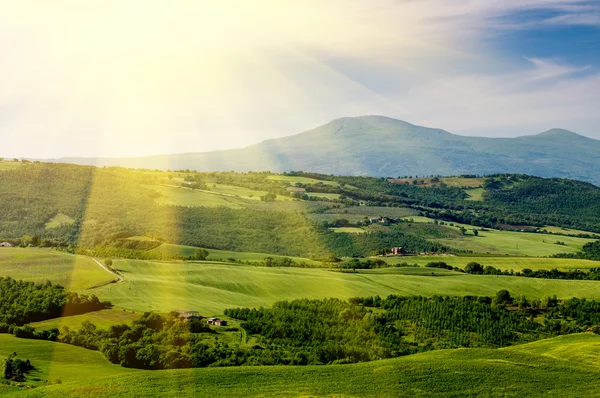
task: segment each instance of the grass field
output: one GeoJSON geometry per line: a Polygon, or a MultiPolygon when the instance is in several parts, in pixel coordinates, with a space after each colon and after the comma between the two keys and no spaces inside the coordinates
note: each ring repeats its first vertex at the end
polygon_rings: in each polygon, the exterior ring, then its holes
{"type": "MultiPolygon", "coordinates": [[[[455,223],[453,227],[448,226],[450,223],[445,222],[445,226],[456,229],[462,226],[468,229],[467,235],[448,239],[434,239],[432,240],[453,248],[463,250],[470,250],[476,253],[515,256],[549,256],[559,253],[574,253],[580,251],[584,244],[595,240],[575,237],[511,231],[488,229],[484,231],[478,230],[478,236],[474,236],[472,231],[474,227],[470,225],[455,223]],[[565,243],[559,245],[555,242],[565,243]]],[[[408,216],[402,218],[417,223],[433,223],[433,219],[420,216],[408,216]]]]}
{"type": "Polygon", "coordinates": [[[293,185],[296,183],[309,184],[313,184],[322,183],[326,185],[339,186],[339,183],[332,181],[328,181],[320,180],[304,177],[294,176],[276,175],[272,175],[267,177],[267,179],[278,181],[284,181],[288,182],[293,185]]]}
{"type": "Polygon", "coordinates": [[[181,187],[152,185],[147,187],[163,195],[155,199],[158,204],[185,206],[226,207],[239,209],[245,207],[245,202],[240,198],[234,196],[222,195],[181,187]]]}
{"type": "Polygon", "coordinates": [[[112,377],[125,374],[138,372],[137,370],[124,368],[112,364],[99,352],[60,343],[45,341],[25,339],[20,339],[8,334],[0,334],[0,358],[5,358],[15,351],[21,359],[29,359],[36,369],[28,375],[28,384],[38,384],[44,380],[53,381],[60,379],[63,383],[76,382],[86,382],[92,379],[102,377],[112,377]]]}
{"type": "Polygon", "coordinates": [[[454,267],[464,268],[471,261],[477,262],[485,266],[488,265],[503,270],[509,270],[520,271],[526,268],[534,270],[543,269],[576,270],[574,269],[584,270],[600,266],[600,262],[588,260],[574,259],[546,258],[520,257],[501,256],[493,257],[483,256],[479,257],[459,256],[406,256],[402,257],[385,257],[384,260],[390,264],[395,264],[405,262],[422,266],[430,262],[437,261],[442,261],[454,267]]]}
{"type": "Polygon", "coordinates": [[[346,299],[351,297],[376,295],[385,296],[390,294],[409,295],[415,294],[429,296],[438,294],[455,295],[478,295],[493,296],[498,290],[507,289],[515,296],[523,294],[531,298],[540,298],[554,293],[560,298],[583,297],[600,299],[599,283],[595,281],[555,280],[502,276],[479,276],[433,269],[413,268],[389,268],[352,274],[335,272],[324,269],[272,268],[206,263],[154,262],[131,260],[117,260],[114,266],[123,272],[126,281],[116,284],[110,284],[92,291],[102,299],[109,300],[118,307],[138,312],[152,310],[162,312],[180,309],[195,309],[205,316],[220,315],[225,308],[269,306],[277,301],[310,298],[320,299],[331,297],[346,299]]]}
{"type": "Polygon", "coordinates": [[[470,196],[465,200],[479,201],[483,200],[483,194],[486,190],[483,188],[472,188],[474,189],[465,190],[465,192],[470,196]]]}
{"type": "Polygon", "coordinates": [[[88,320],[100,328],[107,328],[112,325],[125,323],[128,324],[132,321],[138,319],[142,313],[133,313],[133,312],[120,309],[106,309],[99,311],[91,312],[84,314],[51,319],[39,322],[32,323],[31,325],[39,330],[44,330],[54,328],[60,329],[62,326],[66,326],[72,329],[76,329],[80,327],[82,322],[88,320]]]}
{"type": "MultiPolygon", "coordinates": [[[[589,234],[594,234],[592,233],[587,231],[579,230],[564,228],[553,226],[546,226],[540,229],[545,230],[549,231],[548,232],[560,234],[570,235],[589,234]]],[[[560,240],[560,237],[556,238],[560,240]]]]}
{"type": "Polygon", "coordinates": [[[398,184],[403,184],[407,183],[412,185],[414,180],[418,180],[418,186],[426,187],[443,183],[450,187],[467,188],[477,188],[482,186],[484,178],[474,178],[452,177],[440,177],[438,182],[432,182],[430,178],[405,178],[391,179],[388,181],[398,184]]]}
{"type": "Polygon", "coordinates": [[[338,228],[330,228],[331,231],[338,233],[356,233],[360,234],[368,232],[365,229],[353,227],[340,227],[338,228]]]}
{"type": "Polygon", "coordinates": [[[11,170],[13,170],[24,165],[22,162],[15,162],[11,160],[3,160],[5,161],[0,161],[0,171],[11,170]]]}
{"type": "Polygon", "coordinates": [[[457,249],[468,250],[478,253],[485,253],[502,255],[525,256],[548,256],[559,253],[574,253],[580,251],[583,245],[595,240],[564,236],[557,236],[532,233],[492,230],[480,231],[478,236],[467,235],[452,239],[439,239],[433,240],[457,249]],[[564,245],[555,244],[558,241],[563,242],[564,245]]]}
{"type": "Polygon", "coordinates": [[[524,350],[519,346],[508,349],[466,349],[433,351],[399,358],[348,365],[292,367],[294,366],[213,368],[158,371],[144,371],[112,377],[97,378],[81,382],[51,386],[13,394],[17,397],[78,397],[83,396],[112,397],[169,396],[185,397],[200,396],[262,397],[267,396],[304,397],[357,397],[486,397],[490,396],[567,397],[596,396],[600,388],[600,367],[573,359],[581,356],[571,354],[571,348],[587,344],[598,344],[600,336],[581,334],[528,344],[524,350]],[[547,354],[558,351],[567,355],[555,357],[547,354]]]}
{"type": "Polygon", "coordinates": [[[62,214],[57,214],[57,215],[47,222],[45,226],[46,229],[51,229],[59,227],[63,225],[72,225],[75,221],[74,219],[66,215],[62,214]]]}
{"type": "MultiPolygon", "coordinates": [[[[206,249],[209,253],[208,260],[220,259],[224,260],[233,259],[237,261],[249,261],[254,262],[263,261],[266,257],[279,258],[290,258],[297,262],[305,262],[305,263],[317,266],[321,266],[321,262],[315,261],[305,258],[284,256],[261,253],[241,252],[229,251],[213,249],[206,249]]],[[[163,243],[162,245],[152,250],[153,251],[174,255],[187,257],[188,256],[193,256],[198,248],[193,246],[177,245],[167,243],[163,243]]]]}
{"type": "Polygon", "coordinates": [[[48,249],[28,248],[0,248],[0,276],[11,277],[16,280],[21,279],[38,283],[47,281],[64,286],[68,290],[77,291],[100,285],[114,280],[113,276],[98,266],[94,261],[87,257],[73,255],[48,249]]]}

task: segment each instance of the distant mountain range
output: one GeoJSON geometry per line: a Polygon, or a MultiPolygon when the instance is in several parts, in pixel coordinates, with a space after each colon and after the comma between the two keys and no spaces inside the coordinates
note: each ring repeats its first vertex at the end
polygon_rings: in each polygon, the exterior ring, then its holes
{"type": "Polygon", "coordinates": [[[245,148],[201,153],[191,153],[128,158],[63,158],[50,161],[90,165],[159,169],[186,169],[202,171],[259,171],[270,170],[274,172],[297,170],[343,175],[397,176],[438,174],[443,175],[507,173],[522,173],[546,177],[561,177],[581,180],[600,185],[600,141],[560,129],[553,129],[539,134],[514,138],[497,138],[469,137],[452,134],[444,130],[417,126],[403,121],[381,116],[362,116],[341,118],[309,131],[287,137],[269,140],[245,148]]]}

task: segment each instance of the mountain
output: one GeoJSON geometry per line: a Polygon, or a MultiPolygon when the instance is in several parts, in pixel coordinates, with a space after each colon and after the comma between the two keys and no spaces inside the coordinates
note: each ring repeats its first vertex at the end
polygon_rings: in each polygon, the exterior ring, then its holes
{"type": "Polygon", "coordinates": [[[406,122],[382,116],[363,116],[337,119],[320,127],[292,136],[269,140],[245,148],[201,153],[191,153],[130,158],[66,158],[51,160],[58,162],[104,166],[118,166],[156,169],[188,169],[202,171],[229,171],[270,170],[276,172],[299,170],[331,174],[385,176],[438,174],[442,175],[508,173],[523,173],[546,177],[561,177],[581,180],[600,185],[600,141],[585,137],[566,130],[554,129],[535,135],[512,138],[497,138],[469,137],[452,134],[444,130],[413,125],[406,122]]]}

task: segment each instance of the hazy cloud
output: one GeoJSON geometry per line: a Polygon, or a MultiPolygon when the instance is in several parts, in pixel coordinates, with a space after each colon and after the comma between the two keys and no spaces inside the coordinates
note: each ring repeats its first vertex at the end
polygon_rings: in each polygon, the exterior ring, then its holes
{"type": "Polygon", "coordinates": [[[371,114],[383,114],[467,134],[516,135],[556,126],[573,129],[599,138],[600,81],[596,64],[574,64],[565,53],[540,58],[533,47],[525,53],[500,52],[490,43],[511,32],[573,25],[597,27],[600,5],[595,2],[568,0],[440,0],[400,1],[391,0],[221,1],[123,1],[26,0],[18,2],[4,2],[0,19],[0,88],[0,136],[3,140],[0,156],[54,157],[68,155],[107,155],[118,156],[214,150],[248,145],[264,139],[296,133],[338,117],[371,114]]]}

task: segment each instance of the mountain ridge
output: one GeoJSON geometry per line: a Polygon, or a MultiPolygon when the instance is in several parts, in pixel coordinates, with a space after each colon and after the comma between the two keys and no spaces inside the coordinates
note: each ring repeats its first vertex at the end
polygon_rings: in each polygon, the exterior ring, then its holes
{"type": "Polygon", "coordinates": [[[117,166],[154,169],[186,169],[202,171],[268,171],[279,172],[301,170],[328,174],[365,175],[380,177],[407,175],[446,175],[469,174],[518,173],[537,175],[543,177],[565,177],[600,184],[600,141],[564,129],[554,128],[538,134],[509,138],[475,137],[457,135],[442,129],[425,127],[380,115],[338,118],[316,128],[290,136],[271,139],[243,148],[206,152],[191,152],[178,154],[123,158],[83,158],[72,157],[52,159],[48,161],[103,166],[117,166]]]}

